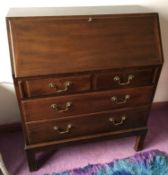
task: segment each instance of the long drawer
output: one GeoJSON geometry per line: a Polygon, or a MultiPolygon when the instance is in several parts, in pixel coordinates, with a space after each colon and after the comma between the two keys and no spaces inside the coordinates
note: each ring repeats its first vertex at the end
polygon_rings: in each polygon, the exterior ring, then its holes
{"type": "Polygon", "coordinates": [[[137,109],[133,111],[131,110],[124,111],[106,112],[90,115],[88,115],[80,117],[72,117],[64,119],[54,120],[39,122],[32,122],[26,125],[27,129],[28,136],[30,144],[34,144],[42,142],[47,142],[51,141],[58,140],[83,136],[100,133],[129,129],[134,128],[146,126],[147,122],[147,117],[148,111],[144,108],[140,108],[142,109],[137,109]]]}
{"type": "Polygon", "coordinates": [[[75,115],[91,113],[105,111],[113,109],[128,107],[136,107],[139,105],[145,105],[150,103],[152,99],[153,91],[153,87],[143,87],[139,88],[134,88],[118,90],[115,90],[99,92],[89,93],[77,95],[73,95],[57,97],[42,98],[29,100],[25,100],[21,102],[26,122],[27,121],[33,121],[53,119],[67,117],[75,115]]]}

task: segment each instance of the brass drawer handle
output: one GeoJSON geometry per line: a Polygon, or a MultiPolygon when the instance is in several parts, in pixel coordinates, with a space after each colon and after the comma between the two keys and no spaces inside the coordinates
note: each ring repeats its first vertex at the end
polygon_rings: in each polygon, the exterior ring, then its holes
{"type": "Polygon", "coordinates": [[[114,79],[114,81],[118,82],[118,84],[122,86],[127,85],[129,85],[131,81],[132,80],[136,77],[135,76],[131,74],[128,76],[128,78],[127,82],[121,82],[121,80],[119,76],[115,76],[114,79]]]}
{"type": "Polygon", "coordinates": [[[59,134],[63,134],[70,133],[72,126],[71,124],[68,124],[66,128],[66,130],[64,130],[64,131],[57,126],[54,126],[53,128],[56,132],[57,130],[59,134]]]}
{"type": "Polygon", "coordinates": [[[92,17],[89,17],[88,20],[88,22],[92,22],[93,21],[92,17]]]}
{"type": "Polygon", "coordinates": [[[65,92],[69,90],[69,88],[72,84],[72,82],[70,81],[66,81],[64,84],[64,88],[62,89],[57,90],[58,88],[58,86],[53,83],[49,83],[48,87],[49,85],[49,88],[53,88],[56,89],[56,92],[59,93],[65,92]]]}
{"type": "Polygon", "coordinates": [[[127,96],[126,94],[123,100],[117,100],[119,99],[115,96],[111,97],[111,101],[116,104],[123,104],[128,103],[126,102],[130,99],[130,95],[127,94],[127,96]]]}
{"type": "Polygon", "coordinates": [[[71,109],[69,108],[73,105],[72,104],[71,102],[66,102],[65,107],[63,107],[57,104],[51,104],[51,106],[50,107],[58,112],[65,112],[69,110],[71,109]]]}
{"type": "Polygon", "coordinates": [[[124,114],[121,118],[121,121],[118,122],[115,120],[116,119],[111,117],[110,116],[109,121],[113,123],[113,125],[118,126],[118,125],[122,125],[126,119],[126,116],[124,114]]]}

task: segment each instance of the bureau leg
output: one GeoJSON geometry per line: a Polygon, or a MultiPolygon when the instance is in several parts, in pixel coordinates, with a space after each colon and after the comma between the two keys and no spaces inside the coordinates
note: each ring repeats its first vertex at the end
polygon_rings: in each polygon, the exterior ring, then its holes
{"type": "Polygon", "coordinates": [[[37,162],[35,155],[35,152],[31,150],[26,150],[27,159],[28,163],[29,169],[31,172],[34,171],[36,171],[38,169],[37,162]]]}
{"type": "Polygon", "coordinates": [[[136,137],[136,142],[134,147],[135,151],[141,151],[143,149],[144,143],[144,142],[146,135],[147,132],[143,133],[143,134],[136,137]]]}

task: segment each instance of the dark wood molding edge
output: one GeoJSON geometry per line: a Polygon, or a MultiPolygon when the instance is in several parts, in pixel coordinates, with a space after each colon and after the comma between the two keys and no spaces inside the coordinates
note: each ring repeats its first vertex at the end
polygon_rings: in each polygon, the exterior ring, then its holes
{"type": "MultiPolygon", "coordinates": [[[[13,123],[0,125],[0,133],[7,133],[12,132],[21,131],[21,123],[19,122],[15,123],[13,123]]],[[[152,105],[151,111],[152,109],[152,111],[157,110],[161,110],[168,109],[168,101],[164,101],[166,102],[154,102],[152,105]]]]}

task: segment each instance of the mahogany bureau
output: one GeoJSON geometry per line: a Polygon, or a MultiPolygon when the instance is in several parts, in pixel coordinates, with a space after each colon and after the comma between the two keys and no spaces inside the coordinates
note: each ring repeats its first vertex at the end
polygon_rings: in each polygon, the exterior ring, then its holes
{"type": "Polygon", "coordinates": [[[150,109],[163,62],[163,57],[161,43],[158,14],[157,13],[135,12],[131,11],[133,7],[127,12],[122,11],[122,7],[119,7],[123,13],[119,13],[112,7],[85,7],[81,8],[45,8],[11,9],[7,17],[7,25],[10,51],[14,82],[21,113],[22,122],[25,140],[25,149],[30,170],[32,171],[37,169],[37,161],[34,154],[38,151],[51,150],[64,145],[86,142],[93,140],[107,139],[130,136],[137,136],[135,150],[139,150],[143,148],[143,144],[148,127],[147,123],[150,109]]]}

